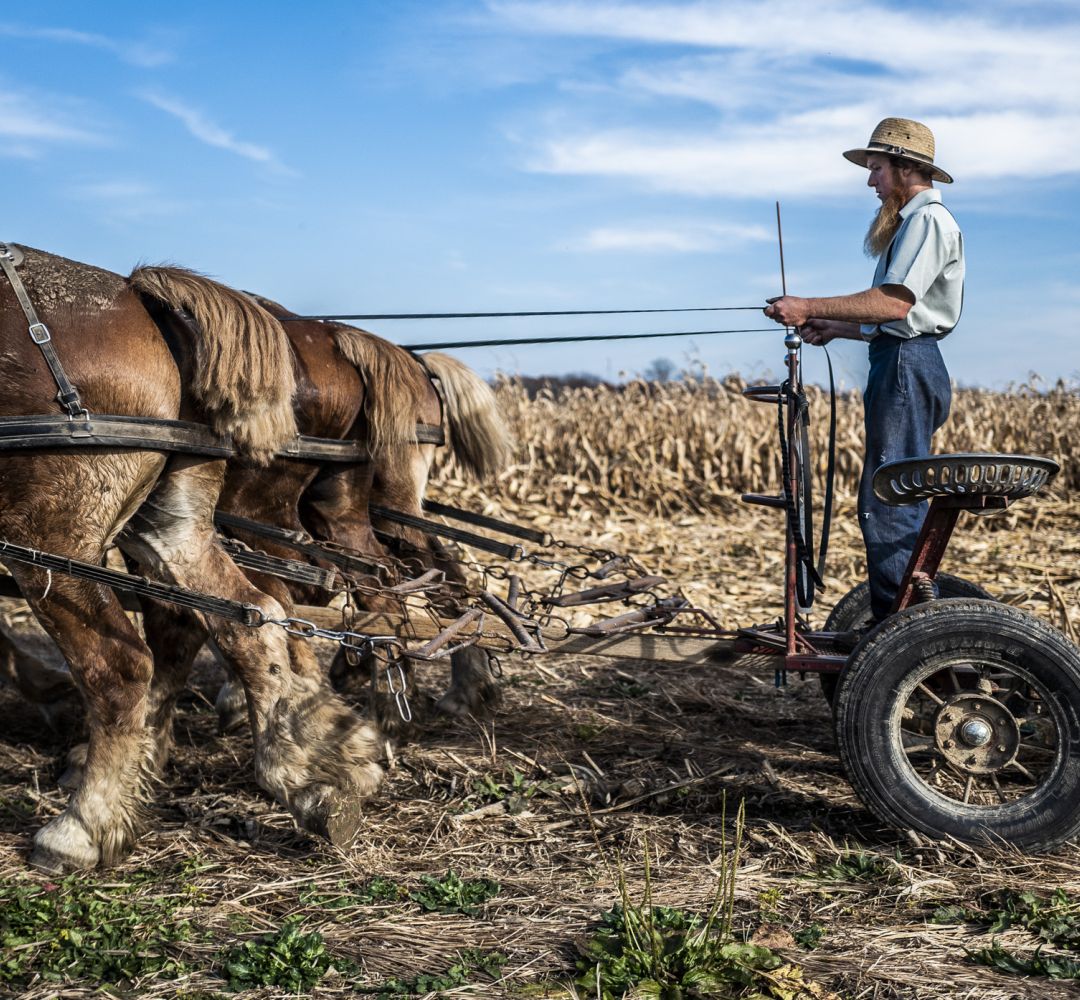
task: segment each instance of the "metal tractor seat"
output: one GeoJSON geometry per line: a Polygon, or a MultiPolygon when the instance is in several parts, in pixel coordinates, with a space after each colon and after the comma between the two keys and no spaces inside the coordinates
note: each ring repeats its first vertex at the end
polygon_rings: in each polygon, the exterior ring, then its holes
{"type": "Polygon", "coordinates": [[[1061,469],[1055,460],[1037,456],[1000,454],[942,454],[887,463],[874,472],[873,487],[876,495],[885,505],[900,506],[932,500],[905,571],[892,611],[897,612],[933,594],[933,581],[960,513],[991,514],[1008,508],[1013,501],[1032,496],[1051,481],[1061,469]]]}
{"type": "Polygon", "coordinates": [[[881,501],[892,506],[908,505],[940,497],[954,498],[958,506],[976,508],[981,507],[1002,509],[1009,502],[1034,495],[1054,478],[1060,470],[1059,462],[1044,457],[1024,455],[971,453],[934,455],[923,458],[901,460],[883,465],[874,473],[873,490],[881,501]],[[1006,504],[983,504],[982,498],[1002,498],[1006,504]]]}

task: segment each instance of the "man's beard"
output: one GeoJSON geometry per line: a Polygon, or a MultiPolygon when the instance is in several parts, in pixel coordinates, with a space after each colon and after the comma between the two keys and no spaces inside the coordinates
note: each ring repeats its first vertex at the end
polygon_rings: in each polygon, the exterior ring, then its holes
{"type": "Polygon", "coordinates": [[[907,191],[896,187],[882,203],[872,221],[864,239],[864,249],[867,257],[878,258],[886,251],[902,222],[900,210],[907,201],[907,191]]]}

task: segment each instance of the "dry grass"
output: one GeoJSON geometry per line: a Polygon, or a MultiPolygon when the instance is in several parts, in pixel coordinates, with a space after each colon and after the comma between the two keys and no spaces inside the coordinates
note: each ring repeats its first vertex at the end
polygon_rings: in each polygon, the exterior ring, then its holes
{"type": "MultiPolygon", "coordinates": [[[[603,510],[625,506],[658,514],[717,511],[725,494],[776,489],[776,408],[742,398],[745,382],[735,376],[720,380],[704,376],[661,384],[636,381],[616,390],[603,386],[542,393],[531,399],[519,382],[505,381],[498,386],[499,403],[519,439],[519,459],[499,479],[500,494],[512,500],[565,513],[588,507],[603,510]]],[[[1080,467],[1070,463],[1074,442],[1080,439],[1080,397],[1075,388],[1060,384],[1053,387],[1023,386],[1008,394],[968,389],[955,392],[951,419],[934,443],[939,452],[1017,452],[1050,456],[1065,464],[1059,487],[1074,490],[1080,485],[1080,467]]],[[[853,492],[861,469],[862,406],[859,392],[849,392],[837,398],[837,488],[853,492]]],[[[822,466],[826,454],[829,404],[827,393],[813,386],[807,388],[812,418],[812,451],[822,466]]]]}
{"type": "MultiPolygon", "coordinates": [[[[991,936],[968,924],[938,924],[929,919],[939,906],[972,903],[990,889],[1061,889],[1080,897],[1080,848],[1041,858],[923,841],[879,826],[859,804],[838,768],[829,714],[813,677],[776,689],[770,663],[686,667],[555,655],[505,661],[505,705],[494,725],[433,719],[392,754],[388,784],[370,804],[356,849],[341,853],[295,832],[285,812],[268,801],[254,785],[248,736],[217,737],[211,704],[221,675],[208,657],[180,707],[177,751],[156,805],[153,828],[123,867],[81,880],[112,901],[132,877],[151,872],[200,934],[173,947],[189,969],[175,982],[149,976],[105,994],[205,998],[223,993],[221,950],[301,917],[355,973],[324,978],[314,995],[332,997],[450,968],[461,949],[498,950],[508,957],[500,983],[477,975],[453,995],[571,998],[576,949],[620,894],[610,864],[619,855],[632,899],[644,893],[644,852],[650,851],[654,902],[701,911],[710,904],[737,800],[746,802],[747,838],[736,876],[736,928],[765,940],[844,1000],[1076,996],[1076,984],[1009,976],[968,960],[991,936]],[[424,912],[407,894],[448,869],[501,886],[475,915],[424,912]],[[359,898],[374,876],[396,884],[404,894],[387,902],[359,898]],[[790,935],[818,923],[824,931],[816,951],[797,946],[790,935]],[[844,875],[860,857],[868,876],[844,875]],[[358,897],[343,908],[332,903],[343,891],[358,897]]],[[[714,383],[715,399],[696,386],[663,389],[665,421],[648,421],[651,389],[599,392],[559,407],[550,399],[529,403],[510,385],[499,390],[534,463],[514,466],[486,493],[445,478],[438,498],[541,524],[567,540],[632,552],[731,626],[775,618],[779,607],[780,515],[738,503],[738,491],[761,488],[771,454],[769,414],[714,383]],[[673,517],[655,517],[649,509],[678,510],[673,517]],[[639,455],[630,470],[616,456],[639,455]],[[711,454],[711,472],[693,468],[711,454]]],[[[989,520],[963,519],[945,568],[977,580],[998,596],[1072,630],[1080,628],[1080,506],[1061,493],[989,520]]],[[[47,732],[9,690],[0,690],[0,883],[49,881],[25,870],[30,838],[66,801],[53,782],[69,735],[47,732]]],[[[1075,396],[1001,399],[996,440],[957,439],[949,448],[1010,447],[1065,456],[1066,427],[1078,428],[1075,396]],[[1060,426],[1039,416],[1050,406],[1061,408],[1060,426]]],[[[845,495],[837,511],[835,551],[818,619],[864,572],[851,499],[845,495]]],[[[98,996],[99,983],[72,970],[65,984],[36,981],[15,992],[29,1000],[98,996]]],[[[960,394],[953,433],[963,433],[963,411],[993,413],[990,396],[960,394]]],[[[1037,942],[1014,928],[998,940],[1029,956],[1037,942]]],[[[853,399],[842,415],[846,448],[856,448],[853,399]]],[[[278,988],[243,996],[284,996],[278,988]]]]}

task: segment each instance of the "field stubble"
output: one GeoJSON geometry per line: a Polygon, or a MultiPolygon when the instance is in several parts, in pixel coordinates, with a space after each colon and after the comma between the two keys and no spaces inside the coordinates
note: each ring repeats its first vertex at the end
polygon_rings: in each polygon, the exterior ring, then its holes
{"type": "MultiPolygon", "coordinates": [[[[355,850],[341,853],[295,832],[285,812],[257,792],[247,735],[216,736],[211,706],[221,674],[207,656],[179,713],[177,751],[157,800],[154,828],[120,869],[81,879],[80,886],[115,902],[133,881],[178,904],[172,916],[198,929],[159,946],[185,965],[174,982],[149,973],[114,992],[206,998],[224,991],[227,949],[301,920],[351,972],[328,972],[313,992],[330,998],[390,984],[494,996],[573,997],[574,960],[604,911],[620,902],[620,877],[631,900],[644,898],[647,853],[653,903],[704,913],[731,848],[733,804],[745,801],[746,832],[735,878],[735,926],[802,967],[808,979],[845,998],[1074,997],[1076,984],[1011,976],[968,959],[993,937],[969,921],[933,922],[940,907],[977,907],[992,891],[1059,889],[1080,898],[1080,851],[1073,847],[1044,858],[925,841],[881,827],[862,808],[839,771],[827,708],[812,677],[775,688],[770,665],[685,666],[552,656],[504,661],[505,704],[495,724],[434,720],[389,755],[387,786],[370,803],[355,850]],[[447,883],[449,871],[485,888],[478,903],[450,912],[426,909],[424,876],[447,883]],[[506,956],[498,983],[488,974],[448,975],[463,953],[506,956]]],[[[485,488],[467,487],[444,469],[435,490],[439,498],[541,526],[568,541],[631,553],[729,626],[772,620],[779,611],[780,515],[738,503],[738,492],[775,490],[774,412],[740,400],[731,381],[704,386],[632,387],[623,396],[607,390],[530,400],[512,384],[499,390],[526,457],[485,488]]],[[[1072,500],[1076,472],[1068,469],[1050,496],[993,518],[962,521],[944,569],[982,582],[994,595],[1050,620],[1075,636],[1080,623],[1080,506],[1072,500]]],[[[69,733],[48,734],[7,689],[0,698],[0,877],[5,885],[54,886],[24,868],[29,836],[66,801],[53,782],[69,733]]],[[[1018,450],[1068,458],[1067,444],[1080,428],[1077,398],[958,393],[951,430],[938,450],[1018,450]]],[[[822,615],[864,572],[851,492],[858,461],[858,400],[847,396],[841,405],[841,489],[822,615]]],[[[101,985],[72,964],[66,985],[37,980],[11,990],[30,999],[90,996],[101,985]]],[[[1001,944],[1029,957],[1039,941],[1015,926],[995,936],[1001,944]]],[[[249,995],[286,995],[280,986],[249,995]]]]}

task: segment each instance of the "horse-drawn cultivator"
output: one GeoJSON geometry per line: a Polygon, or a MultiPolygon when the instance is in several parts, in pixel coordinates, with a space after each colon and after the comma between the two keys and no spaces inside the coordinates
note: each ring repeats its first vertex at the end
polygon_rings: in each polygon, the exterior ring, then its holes
{"type": "MultiPolygon", "coordinates": [[[[461,466],[483,476],[501,468],[509,443],[487,385],[445,355],[414,356],[356,328],[297,317],[275,303],[237,292],[176,268],[142,268],[127,279],[29,249],[0,245],[0,326],[6,358],[0,436],[0,558],[11,571],[7,595],[22,595],[63,653],[87,710],[89,742],[73,757],[69,808],[36,834],[32,863],[54,871],[114,862],[134,843],[151,782],[169,756],[173,707],[201,645],[209,639],[233,676],[218,702],[224,725],[251,722],[257,779],[306,828],[347,844],[356,832],[361,801],[379,782],[380,730],[409,722],[417,667],[448,659],[452,683],[438,704],[445,712],[484,714],[496,704],[499,656],[583,654],[697,664],[769,657],[779,686],[790,672],[817,672],[833,708],[840,758],[853,787],[878,818],[905,829],[968,841],[998,839],[1032,851],[1056,846],[1080,832],[1080,652],[1053,628],[937,570],[960,512],[990,514],[1038,491],[1058,470],[1049,459],[998,455],[937,456],[884,466],[874,488],[888,504],[932,502],[892,615],[872,629],[865,584],[839,600],[821,631],[808,622],[824,563],[813,552],[813,508],[797,334],[787,334],[787,379],[746,393],[777,408],[783,485],[779,495],[743,498],[782,512],[787,528],[783,613],[772,623],[728,630],[626,554],[567,543],[531,527],[423,499],[435,447],[447,443],[461,466]],[[367,669],[372,679],[374,719],[360,719],[332,688],[311,646],[318,639],[340,646],[330,676],[367,669]],[[124,609],[143,615],[141,632],[124,609]],[[620,613],[581,615],[617,605],[620,613]]],[[[28,691],[36,665],[23,662],[12,675],[28,691]]]]}

